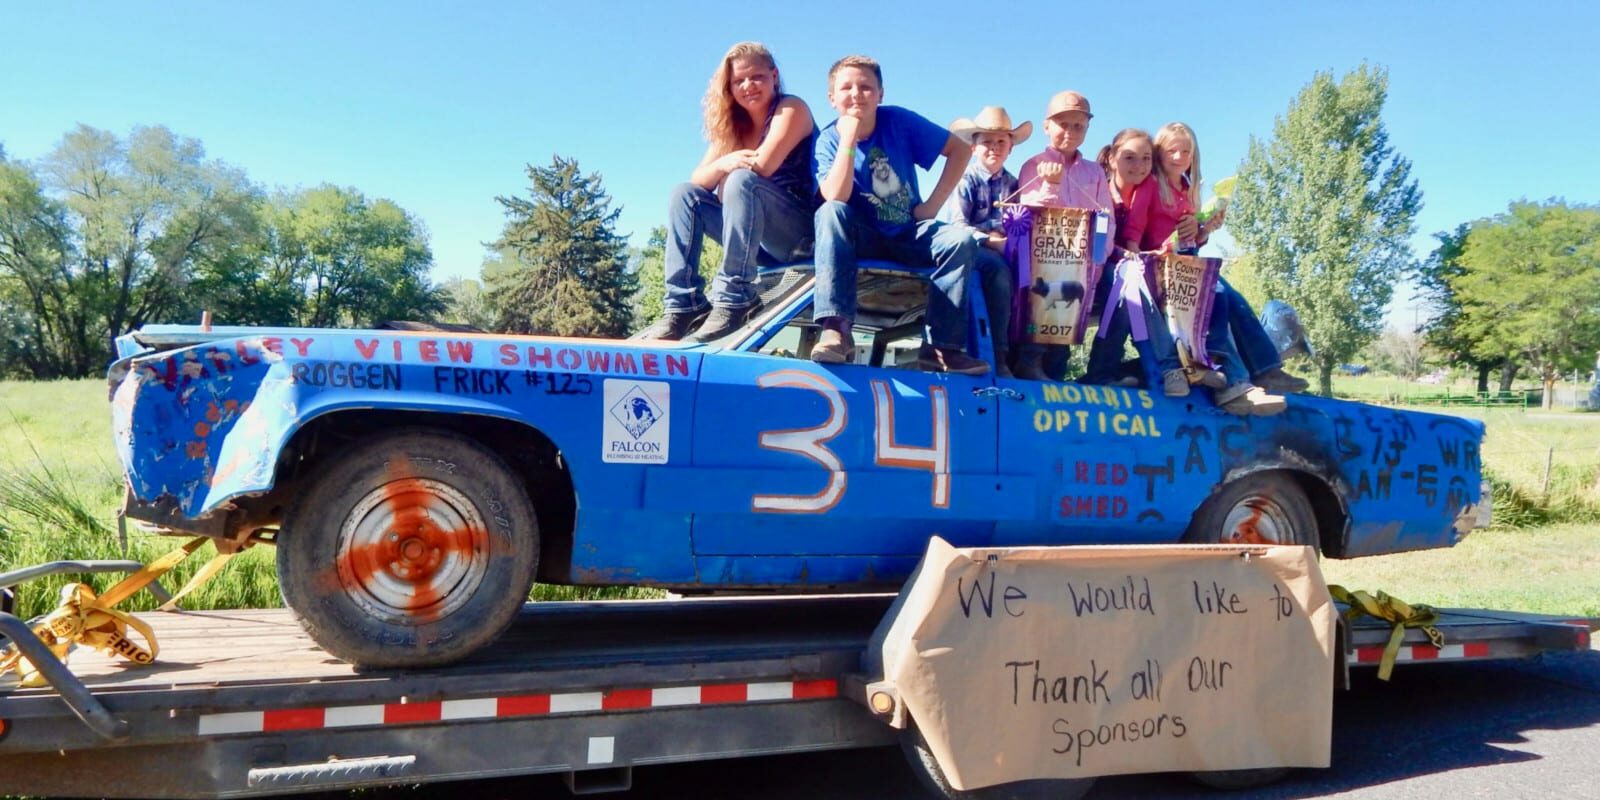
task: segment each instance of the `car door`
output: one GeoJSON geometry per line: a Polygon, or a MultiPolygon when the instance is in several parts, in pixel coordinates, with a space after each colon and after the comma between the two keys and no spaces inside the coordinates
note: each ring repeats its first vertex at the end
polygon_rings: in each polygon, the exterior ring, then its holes
{"type": "Polygon", "coordinates": [[[920,555],[932,534],[963,546],[987,545],[992,535],[996,489],[996,415],[991,378],[850,365],[827,365],[750,353],[725,353],[705,359],[694,427],[693,487],[683,487],[684,496],[696,496],[692,532],[696,555],[920,555]]]}
{"type": "Polygon", "coordinates": [[[1189,500],[1172,504],[1172,490],[1184,468],[1178,429],[1192,421],[1182,404],[1143,389],[1002,379],[996,383],[999,394],[999,472],[1003,476],[1027,475],[1037,479],[1029,519],[999,521],[995,537],[996,545],[1163,542],[1178,539],[1187,523],[1189,500]]]}

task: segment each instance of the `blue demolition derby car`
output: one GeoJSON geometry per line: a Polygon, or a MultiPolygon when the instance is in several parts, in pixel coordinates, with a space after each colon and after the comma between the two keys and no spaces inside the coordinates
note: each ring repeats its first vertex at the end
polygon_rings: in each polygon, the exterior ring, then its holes
{"type": "MultiPolygon", "coordinates": [[[[1221,412],[1203,391],[1175,400],[1147,390],[922,372],[915,366],[928,283],[909,272],[878,264],[860,275],[857,365],[821,365],[806,358],[816,339],[810,267],[788,267],[763,274],[764,310],[742,330],[712,345],[393,330],[144,327],[119,341],[122,357],[113,368],[115,435],[129,490],[125,514],[161,529],[214,536],[224,548],[272,542],[284,599],[318,643],[335,656],[363,666],[411,666],[455,661],[500,635],[535,582],[653,586],[685,591],[838,591],[898,587],[935,534],[959,546],[1204,542],[1300,543],[1339,558],[1448,546],[1472,529],[1481,507],[1480,422],[1297,395],[1280,416],[1242,418],[1221,412]]],[[[973,353],[986,357],[990,347],[980,302],[973,305],[973,353]]]]}

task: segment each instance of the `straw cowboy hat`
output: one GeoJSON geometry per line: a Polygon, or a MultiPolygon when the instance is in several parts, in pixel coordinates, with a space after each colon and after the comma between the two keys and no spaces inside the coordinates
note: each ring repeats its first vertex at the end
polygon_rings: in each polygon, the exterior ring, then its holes
{"type": "Polygon", "coordinates": [[[973,119],[959,118],[950,127],[950,132],[971,145],[978,133],[1005,133],[1011,135],[1014,147],[1022,144],[1032,134],[1032,124],[1028,120],[1013,128],[1012,121],[1004,107],[984,107],[973,119]]]}

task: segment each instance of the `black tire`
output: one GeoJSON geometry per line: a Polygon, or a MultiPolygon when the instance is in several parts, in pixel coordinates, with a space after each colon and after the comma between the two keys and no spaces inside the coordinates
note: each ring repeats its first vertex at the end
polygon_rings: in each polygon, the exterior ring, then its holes
{"type": "Polygon", "coordinates": [[[317,468],[287,512],[277,540],[278,577],[285,600],[313,640],[331,655],[362,668],[434,666],[459,660],[498,637],[514,618],[528,594],[537,568],[539,537],[535,514],[520,480],[497,455],[472,440],[450,432],[412,428],[367,437],[317,468]]]}
{"type": "Polygon", "coordinates": [[[1280,472],[1261,472],[1245,476],[1228,484],[1204,503],[1192,518],[1183,538],[1184,543],[1205,544],[1252,544],[1319,545],[1315,512],[1306,494],[1291,476],[1280,472]]]}
{"type": "Polygon", "coordinates": [[[901,732],[899,739],[902,750],[921,784],[932,796],[946,800],[1078,800],[1094,786],[1095,778],[1027,780],[969,790],[958,790],[951,785],[920,731],[914,723],[901,732]]]}
{"type": "Polygon", "coordinates": [[[1228,791],[1237,791],[1261,787],[1280,781],[1292,771],[1290,767],[1272,767],[1266,768],[1231,770],[1208,772],[1190,772],[1191,779],[1210,788],[1228,791]]]}

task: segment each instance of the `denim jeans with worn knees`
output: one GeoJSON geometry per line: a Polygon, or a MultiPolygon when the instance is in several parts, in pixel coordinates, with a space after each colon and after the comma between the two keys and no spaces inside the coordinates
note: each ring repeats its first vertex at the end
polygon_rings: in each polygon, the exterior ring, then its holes
{"type": "Polygon", "coordinates": [[[747,307],[759,299],[755,281],[760,254],[764,250],[775,261],[785,261],[811,240],[810,205],[747,168],[732,171],[723,182],[721,196],[689,182],[675,187],[669,205],[669,220],[664,266],[666,290],[665,310],[675,313],[698,311],[707,305],[698,268],[704,235],[708,235],[723,245],[725,254],[713,281],[712,301],[715,306],[738,309],[747,307]]]}
{"type": "Polygon", "coordinates": [[[1004,359],[1009,347],[1009,332],[1014,284],[1010,266],[1001,253],[978,242],[975,253],[976,257],[975,266],[978,271],[988,318],[993,348],[997,362],[1004,359]]]}
{"type": "Polygon", "coordinates": [[[816,247],[815,252],[816,276],[814,319],[838,317],[854,322],[856,310],[856,281],[858,258],[887,259],[917,268],[928,268],[927,276],[933,286],[929,294],[925,333],[930,344],[943,349],[964,349],[966,338],[965,296],[968,276],[976,259],[977,245],[967,227],[930,220],[916,222],[914,228],[892,238],[881,233],[844,202],[832,201],[824,203],[815,214],[816,247]]]}
{"type": "Polygon", "coordinates": [[[1278,350],[1246,299],[1224,280],[1218,279],[1224,291],[1218,298],[1219,304],[1225,295],[1228,308],[1226,316],[1236,347],[1245,368],[1252,377],[1282,367],[1282,360],[1278,350]]]}

